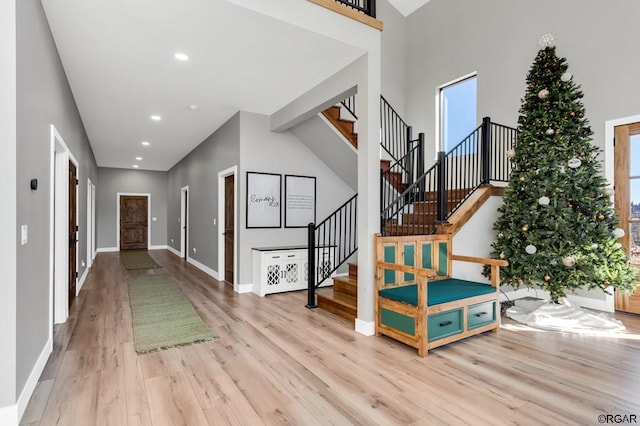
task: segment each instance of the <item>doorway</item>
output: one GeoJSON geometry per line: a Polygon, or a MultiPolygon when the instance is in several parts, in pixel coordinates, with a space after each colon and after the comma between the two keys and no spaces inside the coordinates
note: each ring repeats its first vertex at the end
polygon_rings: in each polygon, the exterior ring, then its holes
{"type": "Polygon", "coordinates": [[[219,280],[223,280],[235,287],[235,278],[237,278],[237,256],[235,255],[238,230],[236,224],[236,213],[238,210],[238,199],[236,190],[237,184],[237,166],[234,166],[218,173],[218,217],[220,221],[218,236],[218,262],[219,280]]]}
{"type": "Polygon", "coordinates": [[[124,193],[118,192],[117,197],[117,213],[116,222],[118,225],[116,232],[118,245],[117,243],[118,250],[149,249],[149,237],[150,233],[149,224],[149,217],[151,210],[151,194],[124,193]]]}
{"type": "Polygon", "coordinates": [[[234,279],[234,273],[233,269],[234,259],[234,243],[235,221],[234,196],[235,190],[235,175],[230,175],[225,177],[224,206],[224,230],[223,234],[224,238],[225,255],[224,274],[224,280],[233,285],[234,279]]]}
{"type": "MultiPolygon", "coordinates": [[[[614,131],[615,142],[614,147],[614,156],[615,208],[619,218],[619,227],[625,231],[625,235],[618,240],[626,248],[631,264],[640,270],[640,121],[628,124],[615,126],[614,131]]],[[[626,312],[640,314],[640,286],[634,293],[628,295],[615,291],[615,309],[626,312]]]]}
{"type": "Polygon", "coordinates": [[[78,211],[77,194],[78,163],[53,124],[50,129],[51,150],[50,171],[50,239],[51,243],[50,252],[50,296],[49,300],[50,314],[50,337],[53,331],[53,324],[58,324],[66,322],[69,312],[69,308],[77,292],[77,284],[78,232],[77,225],[78,211]]]}
{"type": "Polygon", "coordinates": [[[88,268],[92,267],[93,261],[95,257],[95,186],[89,178],[87,181],[87,266],[88,268]]]}
{"type": "Polygon", "coordinates": [[[189,202],[189,186],[181,187],[181,218],[180,223],[181,247],[180,252],[181,256],[184,260],[188,260],[188,240],[189,230],[188,226],[189,202]]]}
{"type": "Polygon", "coordinates": [[[119,198],[119,249],[123,250],[148,249],[148,217],[149,213],[148,204],[148,199],[146,195],[121,195],[119,198]]]}

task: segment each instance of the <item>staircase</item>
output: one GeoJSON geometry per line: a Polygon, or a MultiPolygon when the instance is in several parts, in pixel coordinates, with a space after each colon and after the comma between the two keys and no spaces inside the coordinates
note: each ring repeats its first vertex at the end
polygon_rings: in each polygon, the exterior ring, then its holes
{"type": "MultiPolygon", "coordinates": [[[[381,180],[381,233],[386,236],[403,236],[433,234],[456,234],[492,195],[504,195],[504,188],[492,186],[491,182],[507,182],[510,171],[510,164],[506,157],[506,152],[513,147],[517,134],[516,129],[494,123],[488,118],[483,119],[483,123],[448,153],[439,152],[437,162],[428,170],[424,171],[424,134],[419,134],[417,139],[412,138],[412,130],[381,96],[381,146],[394,160],[380,160],[381,180]]],[[[348,263],[348,276],[333,278],[334,287],[318,288],[312,283],[323,281],[329,274],[311,280],[307,307],[320,307],[352,322],[357,316],[357,263],[348,263]]],[[[309,247],[320,247],[327,244],[340,248],[341,240],[335,229],[342,229],[345,207],[350,203],[355,203],[357,195],[319,225],[311,224],[309,228],[309,247]],[[328,239],[323,236],[333,231],[332,236],[328,239]]],[[[356,149],[358,144],[358,138],[354,128],[355,121],[341,117],[343,106],[356,119],[354,99],[342,101],[342,107],[334,105],[321,113],[356,149]]],[[[332,261],[334,269],[343,263],[357,248],[357,242],[348,244],[352,251],[332,261]]],[[[354,237],[351,233],[356,223],[350,223],[349,239],[354,237]]],[[[347,207],[350,215],[356,211],[355,207],[347,207]]],[[[310,257],[309,264],[315,266],[320,259],[312,261],[310,257]]]]}
{"type": "Polygon", "coordinates": [[[348,320],[354,321],[357,316],[357,264],[353,263],[348,263],[348,276],[333,278],[333,287],[326,287],[318,289],[316,293],[318,307],[323,309],[348,320]]]}

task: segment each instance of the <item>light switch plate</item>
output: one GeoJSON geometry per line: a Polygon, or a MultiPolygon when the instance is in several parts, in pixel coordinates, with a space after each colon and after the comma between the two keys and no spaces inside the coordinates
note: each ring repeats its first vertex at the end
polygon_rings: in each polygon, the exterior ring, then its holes
{"type": "Polygon", "coordinates": [[[157,221],[157,217],[152,217],[152,221],[155,221],[153,222],[157,221]]]}
{"type": "Polygon", "coordinates": [[[22,225],[21,228],[21,244],[23,245],[27,244],[28,240],[28,226],[26,225],[22,225]]]}

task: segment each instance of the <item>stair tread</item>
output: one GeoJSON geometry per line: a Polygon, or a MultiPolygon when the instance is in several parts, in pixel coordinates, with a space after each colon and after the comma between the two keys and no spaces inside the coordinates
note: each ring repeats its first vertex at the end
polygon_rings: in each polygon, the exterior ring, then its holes
{"type": "Polygon", "coordinates": [[[335,282],[337,281],[344,284],[358,287],[357,286],[358,283],[357,278],[355,278],[348,276],[340,276],[336,277],[333,277],[333,281],[335,282]]]}
{"type": "Polygon", "coordinates": [[[316,294],[319,302],[321,298],[329,300],[336,304],[351,308],[357,308],[357,298],[343,293],[334,293],[332,288],[321,288],[316,290],[316,294]]]}

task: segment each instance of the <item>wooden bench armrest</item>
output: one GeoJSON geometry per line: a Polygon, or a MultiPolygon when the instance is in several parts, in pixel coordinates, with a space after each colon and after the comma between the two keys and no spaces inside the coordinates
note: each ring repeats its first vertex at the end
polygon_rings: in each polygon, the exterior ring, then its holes
{"type": "Polygon", "coordinates": [[[462,255],[458,255],[452,254],[451,257],[452,260],[470,262],[484,264],[494,266],[508,266],[508,261],[502,259],[486,258],[468,256],[462,255]]]}

